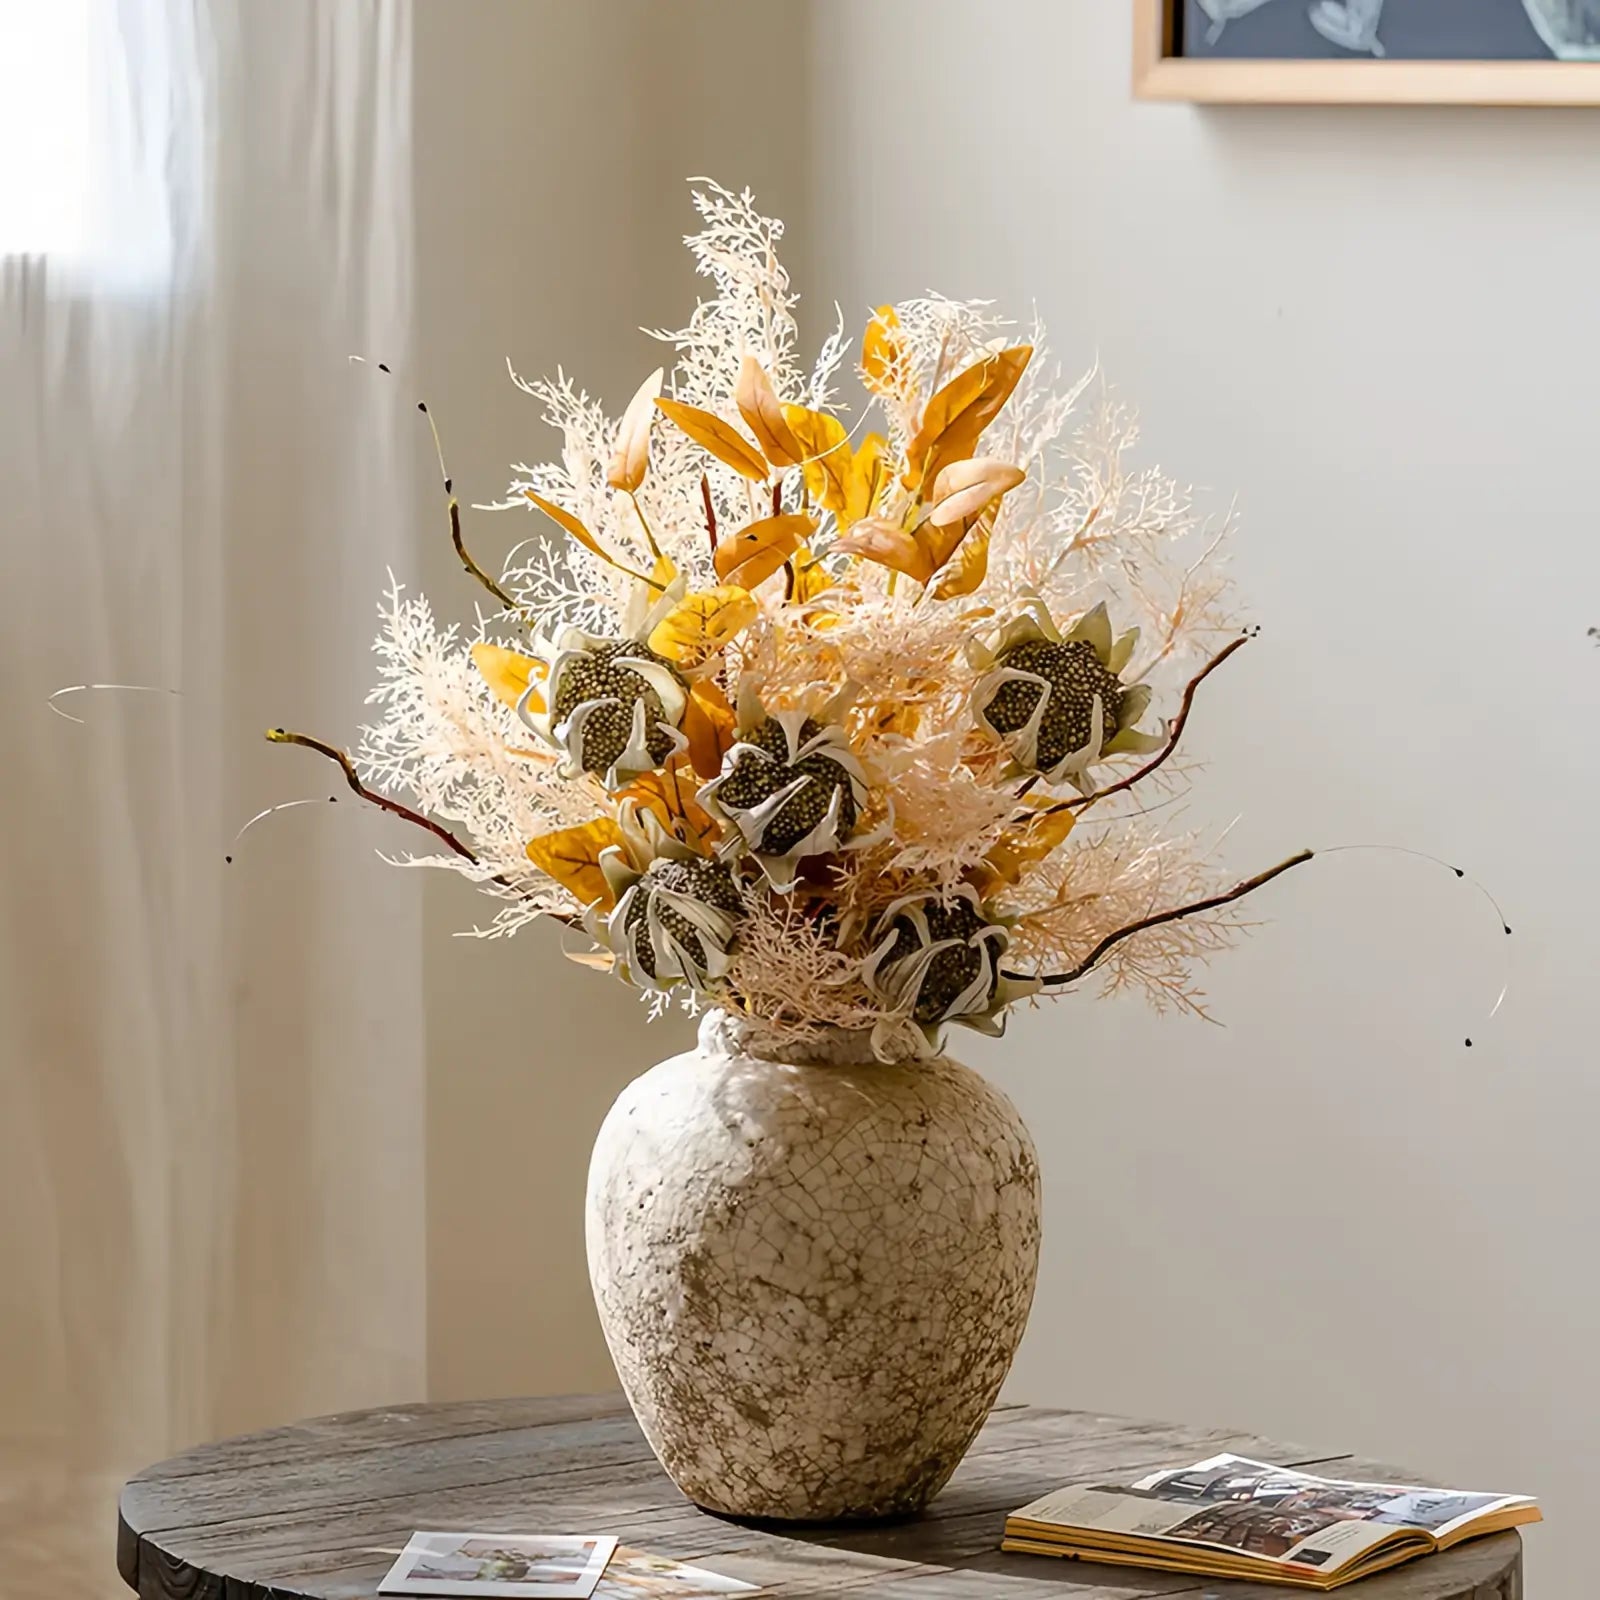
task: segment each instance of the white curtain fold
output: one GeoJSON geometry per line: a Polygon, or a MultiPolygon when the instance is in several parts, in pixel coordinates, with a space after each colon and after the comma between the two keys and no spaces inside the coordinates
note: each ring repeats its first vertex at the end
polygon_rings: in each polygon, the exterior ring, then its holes
{"type": "MultiPolygon", "coordinates": [[[[56,1592],[64,1550],[83,1563],[74,1592],[114,1594],[107,1487],[118,1475],[191,1439],[322,1409],[416,1397],[425,1380],[420,885],[372,860],[373,827],[327,765],[260,738],[275,723],[348,738],[369,684],[373,604],[389,567],[413,568],[419,509],[434,504],[404,376],[409,359],[413,262],[410,7],[352,0],[282,0],[269,6],[178,0],[90,0],[90,158],[82,201],[89,224],[68,251],[0,261],[0,684],[0,809],[6,836],[0,919],[0,1531],[9,1580],[56,1592]],[[322,802],[269,818],[229,851],[236,827],[266,805],[301,796],[322,802]],[[66,695],[50,710],[51,691],[89,681],[149,686],[66,695]],[[399,378],[348,363],[350,353],[388,361],[399,378]]],[[[65,131],[40,127],[40,159],[65,131]]]]}

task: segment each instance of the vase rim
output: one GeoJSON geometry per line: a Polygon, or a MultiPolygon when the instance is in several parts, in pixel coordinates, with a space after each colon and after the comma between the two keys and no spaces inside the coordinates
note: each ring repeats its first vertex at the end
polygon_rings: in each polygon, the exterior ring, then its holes
{"type": "Polygon", "coordinates": [[[702,1049],[732,1054],[742,1054],[787,1065],[827,1067],[836,1066],[884,1066],[915,1059],[932,1059],[941,1052],[926,1047],[918,1054],[903,1046],[887,1062],[881,1053],[883,1041],[868,1029],[849,1029],[826,1023],[815,1023],[813,1032],[801,1037],[780,1035],[761,1018],[741,1015],[719,1007],[707,1011],[700,1021],[699,1040],[702,1049]]]}

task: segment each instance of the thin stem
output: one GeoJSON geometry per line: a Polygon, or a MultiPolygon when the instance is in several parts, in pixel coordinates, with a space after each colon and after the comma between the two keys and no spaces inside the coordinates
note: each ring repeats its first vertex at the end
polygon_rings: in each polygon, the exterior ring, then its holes
{"type": "Polygon", "coordinates": [[[716,550],[718,541],[716,519],[708,476],[702,472],[700,484],[709,540],[712,551],[716,550]]]}
{"type": "Polygon", "coordinates": [[[465,570],[496,598],[507,611],[515,613],[520,611],[518,604],[506,591],[477,564],[466,549],[463,540],[459,501],[452,495],[449,501],[449,508],[452,542],[465,570]]]}
{"type": "MultiPolygon", "coordinates": [[[[373,805],[431,833],[457,855],[477,865],[479,858],[467,845],[440,824],[401,803],[368,788],[361,780],[349,755],[337,747],[311,736],[278,728],[268,730],[266,737],[270,742],[297,745],[313,750],[336,763],[343,771],[347,784],[359,797],[373,805]]],[[[490,881],[518,893],[516,885],[497,873],[490,881]]]]}
{"type": "Polygon", "coordinates": [[[1197,690],[1206,678],[1254,637],[1254,633],[1247,632],[1234,639],[1214,656],[1205,665],[1186,685],[1178,713],[1171,724],[1166,744],[1144,765],[1128,776],[1090,794],[1049,808],[1051,812],[1063,809],[1081,811],[1104,799],[1133,787],[1160,767],[1175,752],[1189,716],[1197,690]]]}
{"type": "Polygon", "coordinates": [[[772,516],[777,518],[782,512],[782,480],[780,475],[774,479],[771,495],[772,516]]]}
{"type": "Polygon", "coordinates": [[[662,553],[655,538],[638,499],[636,492],[629,491],[629,497],[644,533],[651,556],[659,561],[662,553]]]}
{"type": "MultiPolygon", "coordinates": [[[[446,466],[439,431],[426,401],[418,401],[417,410],[427,419],[444,488],[447,495],[452,542],[465,570],[501,602],[506,611],[517,612],[521,609],[497,582],[490,577],[471,557],[464,545],[459,503],[453,492],[453,480],[446,466]]],[[[381,370],[388,371],[387,367],[380,363],[381,370]]]]}
{"type": "MultiPolygon", "coordinates": [[[[1046,987],[1063,987],[1079,981],[1094,969],[1116,945],[1140,932],[1224,906],[1245,897],[1284,873],[1313,859],[1315,852],[1306,848],[1275,866],[1243,881],[1226,892],[1180,907],[1146,917],[1108,935],[1075,967],[1064,973],[1044,975],[1038,979],[1046,987]]],[[[1005,977],[1027,981],[1035,975],[1006,971],[1005,977]]]]}

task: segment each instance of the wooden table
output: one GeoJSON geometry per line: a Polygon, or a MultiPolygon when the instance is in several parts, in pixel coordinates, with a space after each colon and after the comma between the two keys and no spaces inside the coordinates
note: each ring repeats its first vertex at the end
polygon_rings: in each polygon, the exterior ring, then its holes
{"type": "MultiPolygon", "coordinates": [[[[418,1528],[616,1534],[621,1541],[765,1585],[770,1598],[854,1594],[868,1600],[1123,1600],[1146,1595],[1183,1595],[1189,1600],[1265,1600],[1302,1591],[1003,1554],[997,1549],[1004,1513],[1064,1482],[1127,1477],[1226,1450],[1332,1475],[1415,1481],[1417,1474],[1232,1432],[1018,1406],[997,1408],[953,1481],[924,1516],[898,1524],[763,1531],[716,1518],[687,1504],[661,1472],[620,1395],[426,1405],[342,1414],[200,1447],[142,1472],[125,1486],[120,1505],[118,1564],[125,1581],[145,1600],[367,1600],[410,1534],[418,1528]]],[[[1521,1600],[1521,1540],[1512,1531],[1371,1578],[1349,1592],[1363,1600],[1521,1600]]]]}

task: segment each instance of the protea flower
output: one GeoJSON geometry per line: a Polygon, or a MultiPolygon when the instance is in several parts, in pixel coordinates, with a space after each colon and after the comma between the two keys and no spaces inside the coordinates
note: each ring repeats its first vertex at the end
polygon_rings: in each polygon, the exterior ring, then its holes
{"type": "Polygon", "coordinates": [[[740,707],[739,739],[725,756],[721,775],[700,789],[699,801],[713,816],[737,830],[737,837],[756,859],[775,889],[785,893],[794,887],[802,858],[843,848],[867,802],[868,787],[865,774],[839,726],[818,721],[799,709],[768,715],[754,701],[740,707]]]}
{"type": "Polygon", "coordinates": [[[701,991],[726,971],[744,901],[737,878],[728,863],[701,856],[654,826],[646,839],[625,825],[626,845],[609,847],[600,857],[600,866],[617,902],[605,918],[590,918],[589,933],[616,955],[615,973],[637,987],[668,989],[682,982],[701,991]]]}
{"type": "Polygon", "coordinates": [[[999,963],[1009,941],[1008,928],[988,914],[976,890],[965,884],[945,895],[933,890],[906,895],[889,904],[875,927],[873,948],[862,969],[867,987],[928,1032],[947,1022],[959,1022],[994,1036],[1003,1031],[1003,1009],[1031,990],[1031,986],[1002,978],[999,963]]]}
{"type": "Polygon", "coordinates": [[[1070,783],[1084,793],[1091,792],[1090,768],[1104,757],[1124,753],[1143,753],[1160,747],[1161,737],[1138,731],[1135,725],[1147,708],[1152,693],[1145,684],[1124,684],[1119,677],[1137,643],[1137,628],[1114,639],[1105,606],[1096,605],[1063,636],[1041,604],[1034,603],[990,640],[970,649],[974,665],[984,671],[972,695],[976,719],[1008,749],[1019,770],[1070,783]]]}
{"type": "Polygon", "coordinates": [[[688,745],[679,728],[687,700],[688,687],[678,668],[643,643],[662,612],[678,602],[682,590],[669,590],[626,638],[601,638],[569,625],[536,645],[536,653],[550,665],[543,684],[531,684],[516,708],[523,721],[536,735],[564,753],[559,775],[569,780],[584,771],[599,777],[608,789],[619,788],[641,773],[656,769],[688,745]]]}

